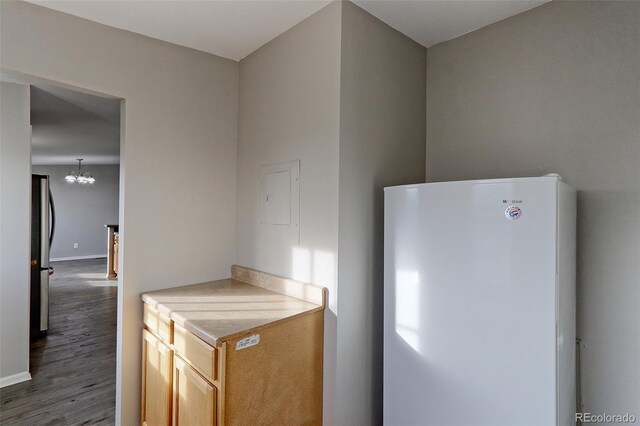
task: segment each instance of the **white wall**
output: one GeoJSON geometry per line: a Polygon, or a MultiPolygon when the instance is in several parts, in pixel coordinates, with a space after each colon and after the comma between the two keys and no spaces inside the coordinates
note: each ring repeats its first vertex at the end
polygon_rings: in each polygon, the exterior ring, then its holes
{"type": "Polygon", "coordinates": [[[384,186],[424,182],[426,90],[426,49],[349,1],[343,5],[342,32],[339,198],[339,275],[337,367],[337,425],[369,425],[382,424],[383,318],[383,294],[384,186]]]}
{"type": "Polygon", "coordinates": [[[330,305],[325,318],[325,401],[324,406],[325,422],[332,425],[335,411],[335,321],[337,303],[336,280],[338,237],[338,168],[340,53],[340,22],[341,4],[337,2],[326,7],[240,61],[240,87],[237,170],[237,237],[236,262],[241,265],[292,278],[323,285],[329,288],[330,305]],[[300,244],[270,242],[261,234],[259,201],[261,165],[285,162],[300,159],[300,244]]]}
{"type": "Polygon", "coordinates": [[[640,252],[640,130],[640,3],[627,1],[575,2],[555,1],[464,36],[428,49],[427,82],[427,180],[432,181],[542,175],[551,172],[560,173],[566,182],[578,190],[577,282],[578,296],[578,335],[585,343],[582,368],[584,409],[592,413],[623,414],[629,412],[640,418],[640,264],[637,257],[640,252]]]}
{"type": "Polygon", "coordinates": [[[116,165],[99,165],[83,166],[83,170],[89,171],[97,181],[91,185],[83,185],[66,182],[64,178],[73,169],[78,166],[66,166],[32,165],[32,173],[50,175],[50,185],[54,201],[56,214],[56,227],[50,257],[54,259],[63,259],[71,257],[106,256],[107,252],[107,231],[104,224],[118,224],[119,171],[120,167],[116,165]],[[78,243],[78,248],[74,250],[73,243],[78,243]]]}
{"type": "Polygon", "coordinates": [[[29,166],[31,162],[31,140],[29,96],[29,86],[0,82],[0,387],[29,379],[29,294],[30,272],[30,209],[31,179],[29,166]]]}
{"type": "Polygon", "coordinates": [[[382,368],[381,349],[383,237],[382,189],[385,185],[423,181],[425,138],[425,70],[426,49],[392,29],[351,3],[335,2],[240,61],[240,96],[238,148],[237,239],[236,260],[239,264],[330,287],[330,305],[326,316],[324,424],[375,424],[381,422],[382,368]],[[260,166],[299,159],[301,163],[300,182],[300,244],[275,243],[266,239],[260,224],[260,166]]]}
{"type": "Polygon", "coordinates": [[[234,258],[235,236],[235,175],[238,66],[236,62],[81,19],[23,2],[3,1],[0,5],[0,59],[3,69],[34,76],[124,98],[121,184],[125,192],[120,201],[120,220],[122,244],[119,290],[117,385],[117,418],[121,424],[131,425],[139,422],[142,311],[140,292],[227,277],[234,258]]]}

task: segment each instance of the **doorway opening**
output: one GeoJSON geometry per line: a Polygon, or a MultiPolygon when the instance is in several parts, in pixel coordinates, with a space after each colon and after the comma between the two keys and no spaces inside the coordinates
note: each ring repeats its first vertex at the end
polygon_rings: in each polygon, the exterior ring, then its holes
{"type": "Polygon", "coordinates": [[[31,269],[29,299],[29,370],[31,380],[4,387],[1,393],[0,423],[114,424],[115,419],[118,294],[122,280],[119,276],[120,228],[122,192],[120,163],[122,100],[88,93],[48,82],[32,81],[21,78],[19,83],[29,85],[31,132],[31,269]]]}

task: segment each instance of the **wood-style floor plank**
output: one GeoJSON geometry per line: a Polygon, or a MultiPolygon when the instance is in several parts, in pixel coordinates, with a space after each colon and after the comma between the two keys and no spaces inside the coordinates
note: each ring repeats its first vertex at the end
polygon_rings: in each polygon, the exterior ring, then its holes
{"type": "Polygon", "coordinates": [[[47,336],[31,344],[30,361],[32,380],[0,389],[0,425],[113,425],[115,417],[115,374],[116,352],[117,282],[105,280],[106,259],[92,259],[75,261],[53,262],[55,273],[50,280],[50,328],[47,336]]]}

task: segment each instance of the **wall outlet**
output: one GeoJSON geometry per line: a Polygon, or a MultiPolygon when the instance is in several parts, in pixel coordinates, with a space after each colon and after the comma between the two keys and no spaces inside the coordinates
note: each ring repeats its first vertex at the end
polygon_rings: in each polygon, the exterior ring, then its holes
{"type": "Polygon", "coordinates": [[[80,246],[79,245],[78,243],[74,243],[73,246],[74,249],[76,249],[80,246]]]}

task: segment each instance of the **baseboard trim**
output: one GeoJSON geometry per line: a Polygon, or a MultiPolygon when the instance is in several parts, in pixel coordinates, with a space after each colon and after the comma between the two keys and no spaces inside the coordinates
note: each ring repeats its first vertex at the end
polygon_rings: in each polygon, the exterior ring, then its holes
{"type": "Polygon", "coordinates": [[[2,388],[22,382],[27,381],[32,379],[30,373],[25,371],[5,377],[0,378],[0,388],[2,388]]]}
{"type": "Polygon", "coordinates": [[[66,257],[52,258],[49,260],[53,262],[55,261],[59,261],[80,260],[89,259],[106,258],[108,254],[100,254],[98,255],[90,255],[78,256],[66,257]]]}

